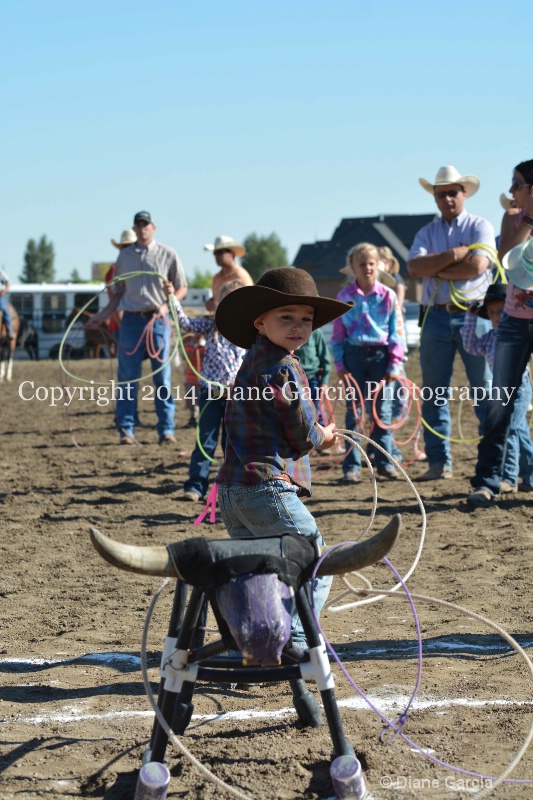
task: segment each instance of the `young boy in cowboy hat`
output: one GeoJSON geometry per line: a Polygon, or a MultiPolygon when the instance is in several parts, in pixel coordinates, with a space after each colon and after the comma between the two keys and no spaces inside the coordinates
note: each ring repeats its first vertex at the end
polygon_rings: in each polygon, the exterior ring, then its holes
{"type": "MultiPolygon", "coordinates": [[[[521,491],[533,491],[533,448],[526,415],[532,396],[532,391],[527,368],[519,386],[510,420],[505,453],[503,461],[500,486],[500,493],[516,493],[518,474],[522,477],[521,491]]],[[[467,312],[461,334],[465,349],[468,353],[484,356],[493,372],[497,330],[505,304],[507,287],[501,284],[492,284],[488,289],[481,304],[473,304],[467,312]],[[476,333],[476,324],[478,316],[491,322],[492,329],[480,337],[476,333]]],[[[481,488],[470,495],[467,500],[471,505],[484,506],[489,504],[491,500],[481,488]]]]}
{"type": "MultiPolygon", "coordinates": [[[[335,442],[334,422],[324,427],[318,423],[314,405],[308,391],[308,383],[295,352],[308,340],[312,332],[349,310],[352,304],[319,297],[314,280],[306,271],[294,268],[282,268],[265,272],[256,285],[239,288],[221,300],[216,313],[216,325],[222,335],[235,344],[249,350],[236,377],[227,407],[225,421],[227,438],[224,462],[217,476],[220,511],[230,537],[238,538],[293,533],[317,538],[319,544],[325,544],[313,517],[298,497],[311,495],[311,480],[308,453],[314,448],[327,449],[335,442]]],[[[315,608],[318,614],[329,593],[331,577],[315,579],[313,590],[315,608]]],[[[296,615],[293,619],[293,642],[306,642],[299,620],[296,615]]]]}

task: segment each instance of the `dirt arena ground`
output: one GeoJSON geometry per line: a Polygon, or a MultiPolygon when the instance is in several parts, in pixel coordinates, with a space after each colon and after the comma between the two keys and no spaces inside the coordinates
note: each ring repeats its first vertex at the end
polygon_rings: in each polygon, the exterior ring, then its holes
{"type": "MultiPolygon", "coordinates": [[[[0,385],[0,481],[1,615],[0,796],[5,800],[54,800],[58,798],[132,798],[141,757],[150,735],[152,715],[142,684],[139,656],[142,627],[150,599],[161,581],[117,571],[103,562],[91,546],[88,531],[91,524],[114,538],[137,544],[162,544],[193,535],[192,523],[200,508],[179,500],[195,431],[179,426],[179,446],[164,450],[157,445],[152,402],[141,402],[140,447],[119,447],[111,409],[86,400],[73,402],[67,411],[39,399],[23,400],[41,387],[62,386],[57,362],[16,362],[13,383],[0,385]]],[[[481,775],[498,776],[523,743],[531,725],[532,678],[524,661],[488,626],[460,612],[419,601],[417,607],[425,647],[420,688],[404,732],[410,740],[444,762],[481,775]]],[[[454,445],[454,480],[418,485],[427,513],[427,536],[420,561],[409,583],[410,590],[454,603],[503,625],[530,653],[533,642],[531,544],[532,500],[526,495],[511,495],[488,510],[471,510],[465,503],[474,461],[464,446],[454,445]]],[[[303,729],[292,712],[289,688],[281,684],[242,692],[203,683],[195,693],[195,714],[184,740],[192,752],[217,775],[255,800],[323,800],[334,795],[329,775],[331,744],[327,728],[303,729]]],[[[324,613],[323,628],[353,679],[383,712],[394,720],[404,708],[415,685],[418,663],[413,618],[405,602],[388,600],[338,613],[324,613]]],[[[362,763],[370,798],[470,798],[488,783],[430,762],[402,739],[383,745],[379,738],[383,725],[335,667],[337,694],[346,731],[362,763]]],[[[350,488],[339,483],[339,469],[323,457],[314,457],[314,493],[308,504],[329,544],[357,538],[371,513],[371,481],[350,488]]],[[[403,575],[414,560],[421,532],[421,514],[409,484],[378,479],[379,501],[374,532],[396,512],[402,513],[404,531],[390,559],[403,575]]],[[[167,754],[172,775],[168,798],[212,798],[224,795],[170,746],[167,754]]],[[[167,587],[155,611],[148,644],[151,682],[156,691],[160,648],[166,629],[173,591],[167,587]]],[[[107,380],[113,376],[110,361],[71,362],[72,370],[86,379],[107,380]]],[[[533,797],[532,785],[499,785],[491,796],[511,800],[533,797]]],[[[395,581],[383,564],[364,571],[375,587],[391,588],[395,581]]],[[[533,779],[533,759],[529,750],[513,773],[514,778],[533,779]]],[[[221,521],[199,528],[207,537],[224,537],[221,521]]],[[[474,432],[473,410],[465,406],[462,420],[468,436],[474,432]]],[[[407,470],[414,481],[426,468],[418,462],[407,470]]],[[[187,419],[183,402],[178,404],[177,424],[183,426],[187,419]]],[[[416,379],[416,356],[407,365],[416,379]]],[[[333,591],[343,588],[336,578],[333,591]]]]}

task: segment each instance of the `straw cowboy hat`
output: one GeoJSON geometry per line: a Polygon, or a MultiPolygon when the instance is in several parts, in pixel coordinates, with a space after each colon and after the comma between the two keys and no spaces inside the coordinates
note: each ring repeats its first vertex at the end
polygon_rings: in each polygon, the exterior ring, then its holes
{"type": "Polygon", "coordinates": [[[214,244],[205,244],[204,249],[212,252],[216,252],[220,250],[227,249],[231,250],[236,257],[243,257],[246,251],[243,245],[231,237],[224,235],[216,237],[214,244]]]}
{"type": "Polygon", "coordinates": [[[509,198],[505,193],[502,193],[499,198],[501,206],[503,207],[505,211],[507,211],[512,207],[516,207],[512,205],[514,202],[513,198],[509,198]]]}
{"type": "Polygon", "coordinates": [[[502,264],[506,271],[507,277],[509,281],[519,288],[529,290],[533,288],[533,238],[528,241],[513,248],[503,257],[502,264]]]}
{"type": "Polygon", "coordinates": [[[118,249],[125,245],[129,245],[134,243],[137,241],[137,237],[133,229],[129,229],[123,231],[118,242],[111,238],[111,244],[118,249]]]}
{"type": "Polygon", "coordinates": [[[435,181],[432,183],[422,178],[419,178],[420,185],[428,192],[433,195],[435,189],[439,186],[455,184],[461,185],[465,191],[466,197],[471,197],[477,192],[480,183],[478,177],[471,175],[461,175],[453,165],[439,168],[435,181]]]}
{"type": "Polygon", "coordinates": [[[313,325],[313,331],[347,312],[353,306],[353,302],[346,303],[328,298],[320,297],[314,280],[305,270],[291,267],[268,270],[263,274],[255,285],[236,289],[221,300],[215,315],[216,327],[223,336],[235,345],[248,349],[252,347],[256,339],[257,331],[253,323],[259,316],[267,311],[287,305],[302,304],[313,306],[315,310],[313,325]]]}
{"type": "MultiPolygon", "coordinates": [[[[381,265],[378,269],[377,276],[377,280],[389,288],[394,289],[396,288],[397,283],[393,276],[386,272],[383,268],[383,264],[380,260],[379,264],[381,265]]],[[[347,275],[355,279],[355,274],[351,266],[348,264],[339,270],[340,273],[347,275]]]]}

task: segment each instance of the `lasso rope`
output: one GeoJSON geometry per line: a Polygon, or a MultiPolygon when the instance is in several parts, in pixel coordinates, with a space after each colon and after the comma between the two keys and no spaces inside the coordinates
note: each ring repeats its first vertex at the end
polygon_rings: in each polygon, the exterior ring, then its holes
{"type": "MultiPolygon", "coordinates": [[[[510,779],[507,777],[515,768],[529,747],[533,739],[533,721],[521,746],[499,776],[494,777],[456,767],[437,758],[422,748],[403,733],[402,729],[405,724],[404,719],[399,726],[392,722],[383,714],[375,706],[350,677],[346,669],[325,637],[324,637],[330,651],[337,664],[351,685],[386,725],[394,731],[394,738],[397,734],[410,746],[437,765],[456,772],[491,782],[490,786],[474,794],[480,799],[488,796],[499,785],[503,782],[521,784],[532,784],[533,780],[510,779]]],[[[390,597],[401,600],[418,600],[431,603],[463,613],[470,617],[491,627],[520,655],[525,662],[530,676],[533,682],[533,664],[525,651],[513,637],[499,625],[484,616],[453,603],[429,596],[413,593],[408,596],[399,595],[393,590],[375,590],[367,587],[363,588],[350,587],[350,592],[360,596],[375,595],[379,597],[390,597]]],[[[348,593],[344,592],[328,602],[326,607],[329,611],[336,612],[353,607],[358,603],[340,605],[336,608],[334,604],[348,593]]]]}
{"type": "MultiPolygon", "coordinates": [[[[418,600],[439,605],[463,613],[493,628],[523,659],[533,681],[533,664],[519,643],[496,623],[479,614],[452,603],[428,596],[409,593],[405,582],[416,566],[418,558],[403,579],[388,559],[382,559],[396,575],[399,583],[390,590],[373,589],[371,583],[359,573],[355,573],[366,584],[364,588],[351,586],[347,575],[341,577],[348,589],[326,603],[325,609],[338,612],[387,597],[409,601],[411,606],[417,634],[419,658],[415,687],[405,709],[393,723],[369,699],[350,676],[323,631],[315,614],[316,622],[331,655],[350,684],[384,723],[393,735],[385,740],[382,731],[381,740],[389,744],[398,737],[435,764],[457,773],[492,783],[474,795],[481,800],[489,795],[503,782],[526,786],[533,781],[508,778],[524,755],[533,740],[533,722],[520,747],[500,775],[494,777],[457,767],[438,758],[425,750],[404,733],[404,728],[408,720],[409,710],[414,702],[421,682],[422,650],[420,628],[413,600],[418,600]],[[335,605],[347,595],[354,594],[362,599],[347,604],[335,605]],[[396,590],[401,587],[404,595],[398,595],[396,590]]],[[[147,639],[150,622],[156,602],[164,586],[168,583],[168,578],[161,585],[152,599],[143,630],[141,661],[144,686],[150,703],[159,722],[172,743],[202,775],[222,789],[241,800],[250,800],[249,796],[230,786],[209,771],[185,746],[174,734],[164,718],[151,689],[147,668],[147,639]]],[[[416,489],[400,465],[377,444],[373,443],[376,448],[381,450],[401,471],[412,488],[420,504],[425,528],[425,510],[416,489]]],[[[319,566],[328,553],[341,546],[342,542],[327,549],[315,566],[313,578],[319,566]]],[[[372,479],[375,483],[372,467],[367,459],[372,479]]],[[[356,444],[365,459],[367,454],[356,444]]],[[[371,522],[374,518],[375,506],[371,513],[371,522]]],[[[369,529],[368,524],[361,536],[369,529]]],[[[378,504],[376,495],[373,504],[378,504]]],[[[334,431],[339,434],[344,435],[341,431],[334,431]]],[[[369,441],[363,434],[358,434],[369,441]]]]}
{"type": "MultiPolygon", "coordinates": [[[[88,308],[107,288],[115,284],[137,276],[143,275],[158,278],[162,281],[167,279],[158,273],[147,271],[134,271],[123,275],[115,277],[104,286],[102,290],[90,298],[87,303],[83,306],[73,318],[66,330],[61,341],[59,351],[58,357],[61,369],[70,377],[83,383],[89,383],[96,386],[109,386],[113,384],[113,381],[98,381],[86,379],[70,372],[65,365],[63,358],[63,352],[66,341],[73,327],[88,308]]],[[[163,361],[160,367],[147,374],[136,379],[132,379],[124,381],[115,381],[114,385],[124,385],[137,383],[162,371],[174,357],[178,347],[178,341],[176,341],[174,347],[170,349],[170,353],[167,359],[163,361]]],[[[179,330],[176,311],[173,303],[168,302],[169,310],[173,320],[179,330]]],[[[164,324],[168,325],[166,318],[162,317],[164,324]]],[[[153,347],[153,337],[151,341],[153,347]]],[[[139,342],[135,350],[139,346],[139,342]]]]}

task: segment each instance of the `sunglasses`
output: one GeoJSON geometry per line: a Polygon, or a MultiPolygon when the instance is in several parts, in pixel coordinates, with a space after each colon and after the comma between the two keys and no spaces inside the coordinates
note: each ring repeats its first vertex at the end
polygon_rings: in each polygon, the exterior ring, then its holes
{"type": "Polygon", "coordinates": [[[446,197],[450,197],[454,198],[459,194],[461,190],[448,190],[446,191],[436,191],[434,192],[435,196],[439,199],[445,199],[446,197]]]}
{"type": "Polygon", "coordinates": [[[519,183],[518,181],[514,180],[511,184],[510,191],[516,191],[521,188],[530,187],[531,187],[531,184],[525,183],[519,183]]]}

